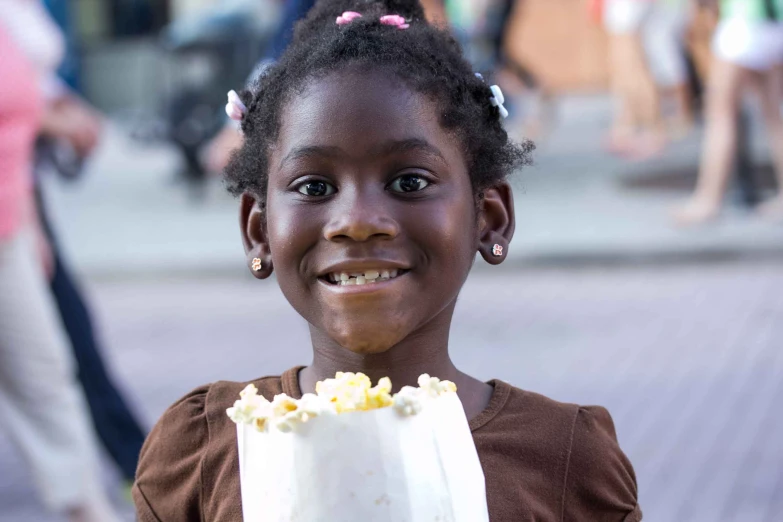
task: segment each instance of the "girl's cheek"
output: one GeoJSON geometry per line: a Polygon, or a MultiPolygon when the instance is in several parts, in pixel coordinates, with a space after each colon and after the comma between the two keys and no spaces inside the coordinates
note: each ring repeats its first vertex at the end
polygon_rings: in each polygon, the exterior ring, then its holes
{"type": "Polygon", "coordinates": [[[269,244],[275,264],[275,268],[278,273],[284,273],[297,270],[301,265],[302,259],[320,237],[321,225],[321,219],[317,211],[318,205],[311,205],[303,204],[289,194],[269,196],[267,206],[267,227],[269,244]]]}

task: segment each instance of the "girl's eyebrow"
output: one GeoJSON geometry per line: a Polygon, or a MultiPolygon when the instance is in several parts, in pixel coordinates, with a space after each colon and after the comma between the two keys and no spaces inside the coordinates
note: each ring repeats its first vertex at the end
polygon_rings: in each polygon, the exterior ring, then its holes
{"type": "Polygon", "coordinates": [[[428,142],[424,139],[418,138],[410,138],[401,140],[393,140],[385,143],[375,148],[371,152],[373,155],[386,156],[404,152],[422,152],[440,162],[445,166],[449,166],[445,158],[438,148],[428,142]]]}
{"type": "MultiPolygon", "coordinates": [[[[410,138],[401,140],[391,140],[373,148],[369,151],[371,156],[387,156],[399,153],[416,151],[422,152],[446,166],[449,166],[445,158],[438,148],[421,138],[410,138]]],[[[338,146],[322,146],[314,145],[312,146],[305,146],[296,148],[281,160],[279,169],[283,167],[285,163],[301,159],[315,157],[333,157],[346,156],[349,154],[338,146]]]]}
{"type": "Polygon", "coordinates": [[[280,163],[279,168],[282,169],[285,163],[301,159],[313,157],[335,157],[345,155],[345,153],[341,148],[334,146],[304,146],[296,148],[283,158],[280,163]]]}

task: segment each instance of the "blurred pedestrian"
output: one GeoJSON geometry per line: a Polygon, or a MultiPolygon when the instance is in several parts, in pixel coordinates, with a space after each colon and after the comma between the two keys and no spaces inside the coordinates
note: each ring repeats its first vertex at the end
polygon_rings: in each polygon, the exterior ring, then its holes
{"type": "Polygon", "coordinates": [[[659,153],[665,145],[665,136],[661,118],[659,94],[648,61],[647,52],[644,46],[644,35],[654,9],[654,0],[604,0],[602,4],[601,20],[610,37],[609,59],[612,89],[616,107],[614,119],[607,143],[609,150],[615,153],[636,159],[643,159],[659,153]]]}
{"type": "Polygon", "coordinates": [[[39,75],[58,63],[62,46],[50,28],[32,23],[40,6],[36,0],[6,0],[0,4],[0,106],[0,412],[10,435],[30,467],[43,501],[52,511],[63,512],[71,522],[111,522],[119,520],[101,486],[96,443],[90,425],[84,398],[77,384],[70,355],[45,282],[42,259],[49,259],[50,253],[36,247],[36,228],[31,187],[33,143],[43,114],[43,102],[39,88],[39,75]]]}
{"type": "Polygon", "coordinates": [[[51,264],[49,285],[76,362],[78,378],[86,397],[95,430],[102,444],[119,469],[128,491],[134,479],[139,454],[146,434],[115,384],[105,365],[88,306],[76,281],[70,271],[60,249],[47,213],[41,177],[53,171],[69,178],[79,176],[84,160],[89,157],[97,145],[101,127],[101,119],[98,113],[74,93],[50,71],[48,77],[44,78],[46,103],[38,145],[36,149],[35,190],[38,217],[51,257],[51,264]]]}
{"type": "Polygon", "coordinates": [[[705,118],[706,128],[696,189],[691,197],[673,216],[679,225],[696,225],[712,220],[718,216],[731,175],[738,141],[738,115],[745,92],[752,88],[758,95],[779,189],[777,196],[758,208],[760,215],[776,219],[783,219],[783,118],[780,113],[783,99],[783,0],[720,0],[720,20],[713,39],[714,58],[710,71],[705,118]]]}
{"type": "Polygon", "coordinates": [[[662,107],[669,101],[674,108],[672,117],[664,118],[667,123],[667,133],[669,137],[676,138],[685,135],[693,127],[693,114],[691,96],[690,78],[686,56],[686,35],[691,16],[690,0],[654,0],[649,18],[644,25],[643,41],[648,63],[659,92],[662,107]]]}

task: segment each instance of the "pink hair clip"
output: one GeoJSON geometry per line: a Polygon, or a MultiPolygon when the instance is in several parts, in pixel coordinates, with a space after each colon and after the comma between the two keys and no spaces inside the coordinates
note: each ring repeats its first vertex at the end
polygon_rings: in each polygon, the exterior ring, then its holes
{"type": "Polygon", "coordinates": [[[394,14],[395,15],[387,15],[380,17],[380,23],[384,25],[394,26],[400,29],[406,29],[410,26],[402,16],[394,14]]]}
{"type": "Polygon", "coordinates": [[[228,102],[225,109],[227,114],[232,120],[241,121],[248,110],[238,95],[234,90],[228,91],[228,102]]]}
{"type": "Polygon", "coordinates": [[[360,13],[352,11],[345,11],[341,16],[337,17],[336,22],[337,25],[345,25],[349,24],[354,20],[363,16],[360,13]]]}

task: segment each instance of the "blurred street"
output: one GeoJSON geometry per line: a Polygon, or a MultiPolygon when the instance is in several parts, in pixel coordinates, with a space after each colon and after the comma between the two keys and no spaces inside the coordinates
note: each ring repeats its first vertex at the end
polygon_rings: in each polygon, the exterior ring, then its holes
{"type": "MultiPolygon", "coordinates": [[[[463,292],[453,327],[452,346],[454,359],[466,370],[484,379],[496,377],[563,401],[603,404],[614,415],[620,443],[636,467],[645,520],[656,522],[771,522],[783,509],[783,423],[778,410],[783,397],[783,266],[761,264],[752,266],[728,265],[657,269],[523,270],[508,268],[473,274],[463,292]]],[[[220,379],[244,380],[278,372],[309,359],[306,326],[284,300],[273,282],[263,283],[239,276],[232,278],[191,278],[103,281],[90,285],[107,341],[108,355],[121,381],[134,397],[145,420],[151,424],[169,404],[197,385],[220,379]]],[[[29,476],[7,440],[0,438],[0,522],[51,521],[37,505],[29,476]]]]}

